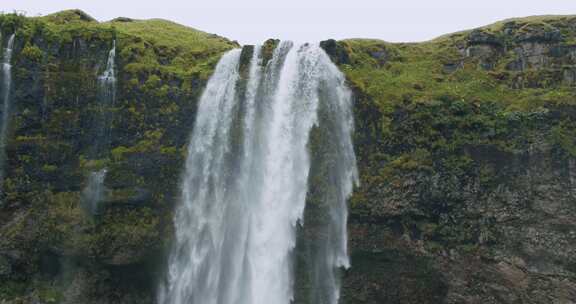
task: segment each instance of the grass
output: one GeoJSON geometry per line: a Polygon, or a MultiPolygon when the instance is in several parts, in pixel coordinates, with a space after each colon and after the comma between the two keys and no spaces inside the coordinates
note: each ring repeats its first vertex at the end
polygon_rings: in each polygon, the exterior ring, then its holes
{"type": "MultiPolygon", "coordinates": [[[[378,40],[364,39],[344,40],[340,43],[349,51],[351,63],[340,66],[353,85],[367,94],[384,110],[392,105],[408,101],[415,102],[427,102],[447,96],[471,102],[495,101],[504,103],[515,109],[532,108],[545,102],[568,103],[573,104],[576,100],[576,93],[573,87],[559,85],[552,80],[548,81],[547,70],[529,70],[522,73],[506,70],[506,63],[515,59],[515,53],[511,50],[501,55],[494,68],[488,71],[478,67],[478,60],[466,57],[462,52],[467,43],[466,39],[470,31],[466,31],[440,37],[431,41],[420,43],[390,43],[378,40]],[[512,90],[514,77],[521,74],[527,78],[531,77],[544,85],[512,90]],[[385,63],[380,62],[371,55],[375,52],[384,50],[388,55],[385,63]],[[454,72],[447,72],[444,64],[452,64],[461,66],[454,72]]],[[[481,29],[499,35],[506,23],[515,22],[519,32],[532,27],[544,27],[548,29],[558,29],[570,28],[566,23],[566,19],[576,25],[576,16],[540,16],[524,19],[512,19],[494,24],[481,29]]],[[[576,31],[564,34],[566,46],[576,35],[576,31]]]]}
{"type": "Polygon", "coordinates": [[[201,31],[162,19],[134,20],[126,18],[119,18],[106,22],[99,22],[81,10],[67,10],[45,16],[28,18],[17,14],[10,14],[0,15],[0,28],[4,34],[16,31],[21,40],[32,40],[33,36],[42,35],[47,42],[61,45],[67,43],[72,43],[74,38],[81,37],[86,41],[100,40],[110,44],[114,38],[117,42],[117,51],[120,62],[125,64],[123,70],[129,73],[140,74],[167,74],[168,78],[189,78],[194,75],[204,78],[208,77],[220,56],[225,51],[240,45],[223,37],[201,31]]]}
{"type": "Polygon", "coordinates": [[[200,57],[206,51],[212,52],[216,50],[228,49],[233,44],[228,40],[222,37],[204,32],[188,27],[170,21],[159,19],[151,19],[149,20],[117,21],[108,22],[103,24],[113,26],[119,33],[140,37],[145,40],[158,46],[158,47],[169,48],[184,52],[189,52],[200,57]]]}

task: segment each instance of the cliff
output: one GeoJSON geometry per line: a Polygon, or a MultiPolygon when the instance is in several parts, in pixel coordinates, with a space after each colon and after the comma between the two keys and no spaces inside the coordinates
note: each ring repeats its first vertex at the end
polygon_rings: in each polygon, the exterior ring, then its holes
{"type": "Polygon", "coordinates": [[[574,164],[576,83],[573,78],[576,68],[576,17],[542,17],[509,20],[482,28],[441,37],[432,41],[416,44],[393,44],[371,40],[327,41],[324,46],[347,75],[356,93],[356,144],[362,183],[351,200],[350,237],[354,250],[353,267],[346,277],[344,292],[349,303],[572,303],[576,297],[575,262],[573,253],[576,249],[574,164]]]}
{"type": "MultiPolygon", "coordinates": [[[[350,202],[349,235],[353,267],[344,274],[343,296],[346,303],[570,303],[576,299],[576,181],[575,177],[576,155],[576,16],[545,16],[510,20],[479,29],[448,35],[425,43],[393,44],[375,40],[324,41],[321,45],[344,72],[355,95],[355,145],[362,182],[350,202]]],[[[165,251],[172,235],[172,213],[198,97],[222,52],[239,46],[233,41],[162,20],[134,20],[124,17],[100,24],[81,11],[67,11],[40,18],[28,18],[11,14],[0,16],[1,46],[5,45],[10,34],[16,33],[11,94],[13,106],[7,145],[7,161],[0,211],[0,301],[8,303],[153,303],[158,278],[162,276],[165,251]],[[99,160],[87,156],[95,138],[90,131],[99,112],[97,76],[103,72],[113,40],[117,46],[117,101],[106,111],[112,115],[110,152],[99,160]],[[89,172],[104,167],[108,170],[104,183],[107,194],[99,213],[90,217],[80,203],[89,172]]],[[[272,51],[276,42],[268,41],[265,48],[272,51]]]]}

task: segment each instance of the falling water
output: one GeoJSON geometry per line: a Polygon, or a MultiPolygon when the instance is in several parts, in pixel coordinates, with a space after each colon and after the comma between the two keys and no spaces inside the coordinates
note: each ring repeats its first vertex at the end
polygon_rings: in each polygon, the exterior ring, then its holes
{"type": "Polygon", "coordinates": [[[191,139],[182,184],[182,199],[175,216],[176,242],[170,257],[167,282],[161,288],[158,302],[168,304],[289,304],[294,298],[294,256],[297,226],[302,225],[307,196],[310,166],[309,141],[311,130],[324,121],[332,123],[329,137],[337,141],[333,146],[338,165],[328,169],[333,182],[339,183],[326,198],[331,220],[324,227],[332,236],[320,246],[324,257],[319,263],[328,265],[317,270],[332,279],[333,283],[318,285],[329,297],[321,297],[328,304],[338,303],[339,289],[336,277],[338,268],[349,266],[346,241],[346,201],[357,178],[354,155],[351,140],[352,122],[350,93],[344,84],[343,76],[319,47],[307,44],[295,46],[290,42],[282,42],[275,50],[272,58],[263,68],[261,47],[253,48],[248,73],[243,73],[242,50],[231,50],[221,59],[201,98],[191,139]]]}
{"type": "Polygon", "coordinates": [[[0,185],[2,185],[4,180],[4,170],[6,158],[6,143],[10,117],[11,113],[11,100],[10,96],[12,77],[12,67],[11,63],[14,43],[15,38],[15,34],[12,34],[9,38],[3,55],[2,66],[2,84],[1,88],[2,92],[2,120],[0,128],[0,185]]]}
{"type": "MultiPolygon", "coordinates": [[[[115,104],[116,92],[116,79],[115,66],[116,42],[114,40],[113,45],[108,54],[106,68],[102,74],[98,76],[98,98],[97,113],[92,132],[94,132],[93,137],[94,141],[90,148],[89,154],[89,158],[96,160],[106,158],[108,153],[110,142],[110,135],[112,119],[111,107],[115,104]]],[[[99,204],[105,197],[105,191],[104,182],[107,171],[106,167],[99,169],[101,170],[89,172],[87,180],[87,184],[83,192],[83,200],[84,206],[88,213],[93,215],[99,213],[99,204]]]]}

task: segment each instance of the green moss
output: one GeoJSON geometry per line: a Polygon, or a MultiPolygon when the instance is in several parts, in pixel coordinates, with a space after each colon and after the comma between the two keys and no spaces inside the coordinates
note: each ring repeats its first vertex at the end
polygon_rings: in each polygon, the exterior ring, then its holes
{"type": "Polygon", "coordinates": [[[60,24],[65,24],[82,22],[95,23],[98,21],[83,11],[76,9],[68,10],[61,11],[41,18],[51,23],[60,24]]]}
{"type": "Polygon", "coordinates": [[[165,20],[153,19],[149,20],[136,20],[129,22],[114,21],[103,24],[111,27],[124,38],[120,55],[123,61],[132,62],[125,68],[132,73],[157,72],[179,75],[186,77],[192,74],[202,74],[207,77],[206,72],[210,72],[221,52],[239,46],[222,37],[200,31],[165,20]]]}
{"type": "Polygon", "coordinates": [[[57,171],[58,167],[57,166],[45,164],[46,165],[43,165],[42,169],[44,172],[51,173],[57,171]]]}
{"type": "Polygon", "coordinates": [[[91,256],[91,248],[96,247],[96,239],[90,231],[94,231],[96,227],[94,223],[81,207],[81,198],[80,193],[74,192],[60,192],[62,193],[50,194],[47,197],[48,209],[46,213],[46,219],[44,220],[45,242],[67,253],[67,255],[82,255],[91,256]]]}
{"type": "Polygon", "coordinates": [[[552,141],[573,157],[576,157],[576,124],[572,121],[563,121],[551,130],[552,141]]]}
{"type": "Polygon", "coordinates": [[[111,251],[107,254],[113,254],[114,251],[124,248],[131,248],[135,249],[141,253],[146,254],[145,248],[157,247],[163,244],[158,242],[159,232],[159,219],[155,213],[149,208],[141,208],[143,209],[113,211],[109,213],[104,217],[97,233],[99,243],[102,247],[96,250],[101,250],[105,249],[111,251]]]}
{"type": "Polygon", "coordinates": [[[118,20],[100,23],[78,11],[66,11],[48,16],[29,18],[15,14],[0,15],[0,27],[3,39],[15,32],[16,38],[14,57],[14,96],[18,106],[11,124],[11,138],[8,143],[7,171],[3,184],[3,205],[11,216],[10,224],[0,227],[0,249],[25,253],[14,272],[0,290],[0,299],[9,293],[11,298],[32,295],[42,302],[60,302],[58,287],[33,283],[35,278],[43,276],[40,259],[49,252],[65,259],[81,260],[100,268],[104,264],[122,265],[147,263],[156,250],[164,246],[167,239],[165,229],[170,220],[170,211],[178,182],[178,176],[184,160],[189,129],[182,126],[192,126],[197,100],[222,53],[239,45],[226,39],[163,20],[118,20]],[[113,40],[117,47],[117,96],[114,106],[102,109],[96,76],[101,73],[113,40]],[[86,185],[86,172],[106,168],[106,199],[99,214],[90,217],[84,209],[82,192],[86,185]],[[99,113],[111,113],[109,150],[97,156],[90,152],[95,140],[94,121],[99,113]]]}
{"type": "Polygon", "coordinates": [[[21,53],[21,55],[31,61],[36,62],[40,62],[43,56],[43,52],[42,51],[39,47],[34,45],[26,44],[21,53]]]}
{"type": "Polygon", "coordinates": [[[79,162],[80,168],[82,168],[88,171],[96,171],[104,168],[109,164],[109,160],[107,159],[91,159],[89,160],[80,155],[79,162]]]}
{"type": "Polygon", "coordinates": [[[52,248],[56,248],[67,255],[92,257],[111,258],[117,255],[125,254],[126,251],[134,252],[135,257],[128,257],[132,260],[137,259],[146,254],[146,248],[158,247],[157,239],[159,235],[159,219],[156,213],[149,208],[129,209],[113,209],[105,211],[96,221],[85,213],[81,206],[81,195],[76,192],[66,193],[62,192],[48,195],[48,207],[43,224],[44,235],[43,240],[52,248]]]}
{"type": "MultiPolygon", "coordinates": [[[[467,58],[460,52],[467,46],[469,31],[442,36],[432,41],[420,43],[389,43],[377,40],[363,39],[344,40],[339,43],[348,51],[352,63],[341,66],[353,86],[369,95],[385,113],[391,104],[398,104],[407,100],[418,102],[425,102],[446,96],[471,102],[501,102],[514,109],[531,109],[538,100],[547,100],[558,103],[568,103],[573,104],[576,99],[576,92],[572,87],[563,86],[547,71],[530,70],[525,73],[506,71],[506,63],[514,59],[516,54],[510,51],[501,55],[495,68],[488,72],[478,68],[478,62],[473,58],[467,58]],[[512,88],[515,80],[514,75],[523,75],[527,84],[536,84],[520,90],[512,88]],[[455,72],[446,72],[445,65],[455,65],[455,72]]],[[[559,29],[563,30],[575,22],[576,16],[543,16],[532,18],[511,20],[482,28],[486,32],[505,37],[518,37],[527,32],[534,34],[559,29]],[[514,33],[504,35],[505,24],[509,26],[514,21],[514,33]]],[[[573,31],[564,34],[564,40],[576,37],[573,31]]],[[[564,41],[563,45],[570,45],[564,41]]]]}
{"type": "Polygon", "coordinates": [[[39,282],[35,282],[34,287],[35,292],[40,301],[44,303],[61,303],[65,299],[63,294],[61,288],[50,282],[41,281],[39,282]]]}
{"type": "Polygon", "coordinates": [[[0,286],[0,299],[5,300],[11,300],[24,295],[27,287],[28,286],[26,282],[8,281],[4,280],[0,286]]]}

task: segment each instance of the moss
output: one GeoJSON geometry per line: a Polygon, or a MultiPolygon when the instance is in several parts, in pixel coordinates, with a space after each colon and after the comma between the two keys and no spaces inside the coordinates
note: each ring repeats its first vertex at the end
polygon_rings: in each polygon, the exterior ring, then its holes
{"type": "Polygon", "coordinates": [[[42,170],[45,172],[49,173],[57,171],[57,166],[45,164],[44,166],[43,164],[42,170]]]}
{"type": "Polygon", "coordinates": [[[146,254],[146,248],[150,249],[162,245],[158,243],[159,232],[158,228],[159,220],[156,214],[150,208],[140,208],[142,209],[114,211],[105,215],[99,228],[97,235],[99,243],[102,247],[97,250],[109,250],[108,254],[114,254],[115,251],[122,250],[119,248],[126,247],[136,250],[142,254],[146,254]]]}
{"type": "Polygon", "coordinates": [[[355,266],[345,273],[345,280],[342,297],[347,302],[376,303],[391,301],[398,303],[442,303],[447,295],[448,287],[444,275],[434,268],[430,259],[422,256],[415,256],[408,252],[400,250],[387,250],[374,252],[358,251],[352,253],[352,264],[355,266]]]}
{"type": "Polygon", "coordinates": [[[573,157],[576,157],[576,124],[571,121],[563,121],[551,130],[551,138],[553,143],[557,145],[566,152],[573,157]]]}
{"type": "Polygon", "coordinates": [[[265,66],[272,58],[274,51],[280,42],[280,40],[274,39],[267,39],[262,46],[261,52],[262,62],[263,66],[265,66]]]}
{"type": "Polygon", "coordinates": [[[75,9],[71,10],[67,10],[61,11],[41,18],[44,19],[51,23],[60,24],[65,24],[79,22],[83,22],[94,23],[98,21],[81,10],[75,9]]]}
{"type": "Polygon", "coordinates": [[[39,281],[34,283],[34,287],[35,293],[38,299],[44,303],[62,303],[65,298],[60,287],[48,281],[39,281]]]}
{"type": "Polygon", "coordinates": [[[3,281],[0,285],[0,299],[7,300],[15,299],[16,298],[25,295],[25,291],[28,286],[26,282],[8,281],[3,281]]]}
{"type": "MultiPolygon", "coordinates": [[[[406,100],[424,102],[447,96],[472,102],[501,102],[512,108],[530,108],[544,96],[552,102],[573,104],[576,99],[576,92],[572,87],[564,86],[547,70],[543,71],[529,70],[527,74],[507,71],[505,61],[516,60],[516,54],[511,51],[502,54],[500,59],[495,55],[498,61],[494,69],[488,72],[478,68],[477,59],[465,57],[462,53],[467,45],[471,31],[448,35],[425,43],[388,43],[383,41],[366,39],[356,39],[340,41],[342,48],[347,50],[351,63],[340,65],[354,87],[368,94],[385,113],[390,104],[398,104],[406,100]],[[522,75],[525,84],[522,90],[511,89],[515,84],[513,75],[522,75]],[[445,65],[452,65],[457,67],[454,72],[446,73],[445,65]]],[[[537,18],[517,19],[512,27],[509,21],[482,28],[481,30],[500,37],[506,41],[507,37],[521,37],[527,33],[540,37],[540,32],[547,33],[555,29],[569,28],[576,18],[572,16],[558,17],[543,16],[537,18]],[[512,28],[513,32],[505,34],[507,28],[512,28]]],[[[562,39],[570,39],[576,36],[573,31],[567,31],[562,39]]],[[[513,49],[515,41],[509,41],[507,48],[513,49]]],[[[564,42],[560,45],[570,45],[564,42]]]]}
{"type": "Polygon", "coordinates": [[[119,35],[126,37],[123,41],[122,50],[119,54],[123,61],[132,62],[125,68],[132,73],[138,73],[156,71],[188,77],[193,74],[204,74],[211,69],[222,52],[238,45],[224,38],[187,27],[165,20],[153,19],[151,20],[135,20],[131,22],[124,22],[114,21],[104,24],[113,28],[119,35]],[[200,62],[208,62],[207,66],[200,62]]]}
{"type": "Polygon", "coordinates": [[[67,193],[61,192],[62,193],[51,194],[47,196],[48,204],[48,209],[46,213],[45,228],[46,237],[45,241],[52,246],[62,251],[67,255],[80,255],[91,256],[91,248],[96,247],[96,239],[89,231],[96,229],[94,224],[88,215],[82,210],[80,202],[81,198],[80,193],[76,192],[67,193]]]}
{"type": "Polygon", "coordinates": [[[184,161],[189,129],[192,125],[198,97],[222,54],[238,45],[227,39],[161,20],[137,20],[100,23],[75,10],[44,17],[29,18],[15,14],[0,15],[0,27],[3,39],[15,32],[13,97],[16,105],[7,146],[7,168],[3,186],[2,207],[11,223],[0,228],[0,248],[24,253],[6,284],[10,290],[0,290],[0,294],[11,293],[10,297],[33,296],[44,302],[58,302],[61,288],[50,285],[56,279],[42,270],[40,258],[49,255],[85,262],[100,270],[109,265],[124,266],[150,262],[154,254],[166,244],[171,211],[178,183],[178,175],[184,161]],[[108,169],[105,181],[107,198],[100,214],[89,217],[82,207],[82,192],[86,184],[87,171],[108,169]],[[113,40],[117,41],[117,93],[114,105],[103,109],[100,104],[97,77],[103,70],[113,40]],[[98,156],[92,156],[91,149],[96,142],[93,129],[95,113],[111,113],[109,150],[98,156]],[[46,276],[49,284],[35,284],[33,278],[46,276]]]}
{"type": "MultiPolygon", "coordinates": [[[[27,18],[14,14],[0,16],[3,37],[16,32],[14,97],[17,105],[7,152],[9,156],[3,190],[8,212],[15,215],[8,228],[0,228],[5,247],[26,252],[16,283],[6,283],[15,298],[28,287],[41,291],[44,302],[57,298],[50,287],[33,286],[30,279],[40,273],[38,258],[44,250],[66,257],[75,257],[95,263],[119,265],[136,264],[149,259],[146,255],[159,249],[166,242],[174,199],[178,194],[178,175],[183,164],[198,97],[223,52],[238,46],[232,41],[163,20],[118,20],[100,23],[75,10],[40,18],[27,18]],[[86,182],[84,172],[108,168],[105,184],[112,202],[95,218],[87,216],[81,206],[82,190],[86,182]],[[118,93],[116,103],[111,108],[101,109],[98,98],[96,77],[102,70],[113,40],[117,43],[118,93]],[[90,132],[90,122],[99,111],[112,112],[110,152],[95,159],[86,158],[94,139],[90,132]],[[141,193],[140,189],[148,190],[144,203],[125,203],[141,193]]],[[[574,156],[574,129],[571,111],[575,98],[574,88],[559,84],[556,70],[511,71],[505,68],[516,60],[512,52],[504,52],[489,72],[482,68],[478,59],[464,58],[462,50],[469,45],[469,33],[462,33],[419,44],[406,43],[394,44],[376,40],[347,40],[331,44],[355,94],[357,152],[363,180],[351,203],[351,220],[366,218],[373,222],[381,220],[409,235],[421,235],[427,246],[475,251],[481,224],[477,218],[452,218],[463,206],[459,190],[472,179],[479,182],[482,190],[502,184],[510,165],[532,147],[543,142],[574,156]],[[387,208],[399,201],[410,204],[390,220],[387,208]]],[[[544,33],[559,29],[564,40],[559,45],[565,47],[575,35],[560,19],[549,18],[527,26],[531,21],[520,21],[482,30],[505,45],[514,47],[514,36],[542,28],[544,33]],[[509,28],[513,34],[509,37],[502,33],[509,28]]],[[[263,45],[263,62],[270,59],[278,41],[270,40],[263,45]]],[[[424,273],[431,269],[422,258],[401,258],[403,262],[421,265],[424,273]]],[[[411,269],[409,273],[430,284],[430,275],[411,269]]],[[[310,178],[323,177],[321,171],[310,178]]],[[[572,66],[563,63],[562,70],[572,66]]]]}
{"type": "Polygon", "coordinates": [[[40,62],[43,56],[43,52],[42,51],[39,47],[34,45],[26,44],[22,51],[21,52],[21,56],[22,56],[29,60],[33,62],[40,62]]]}
{"type": "Polygon", "coordinates": [[[116,255],[133,254],[124,258],[131,263],[142,258],[146,254],[147,249],[158,247],[157,239],[159,235],[159,218],[150,208],[130,209],[113,209],[104,212],[96,221],[86,214],[80,204],[80,193],[62,193],[48,194],[49,203],[43,229],[44,233],[43,242],[67,256],[80,256],[104,259],[114,259],[116,255]]]}

